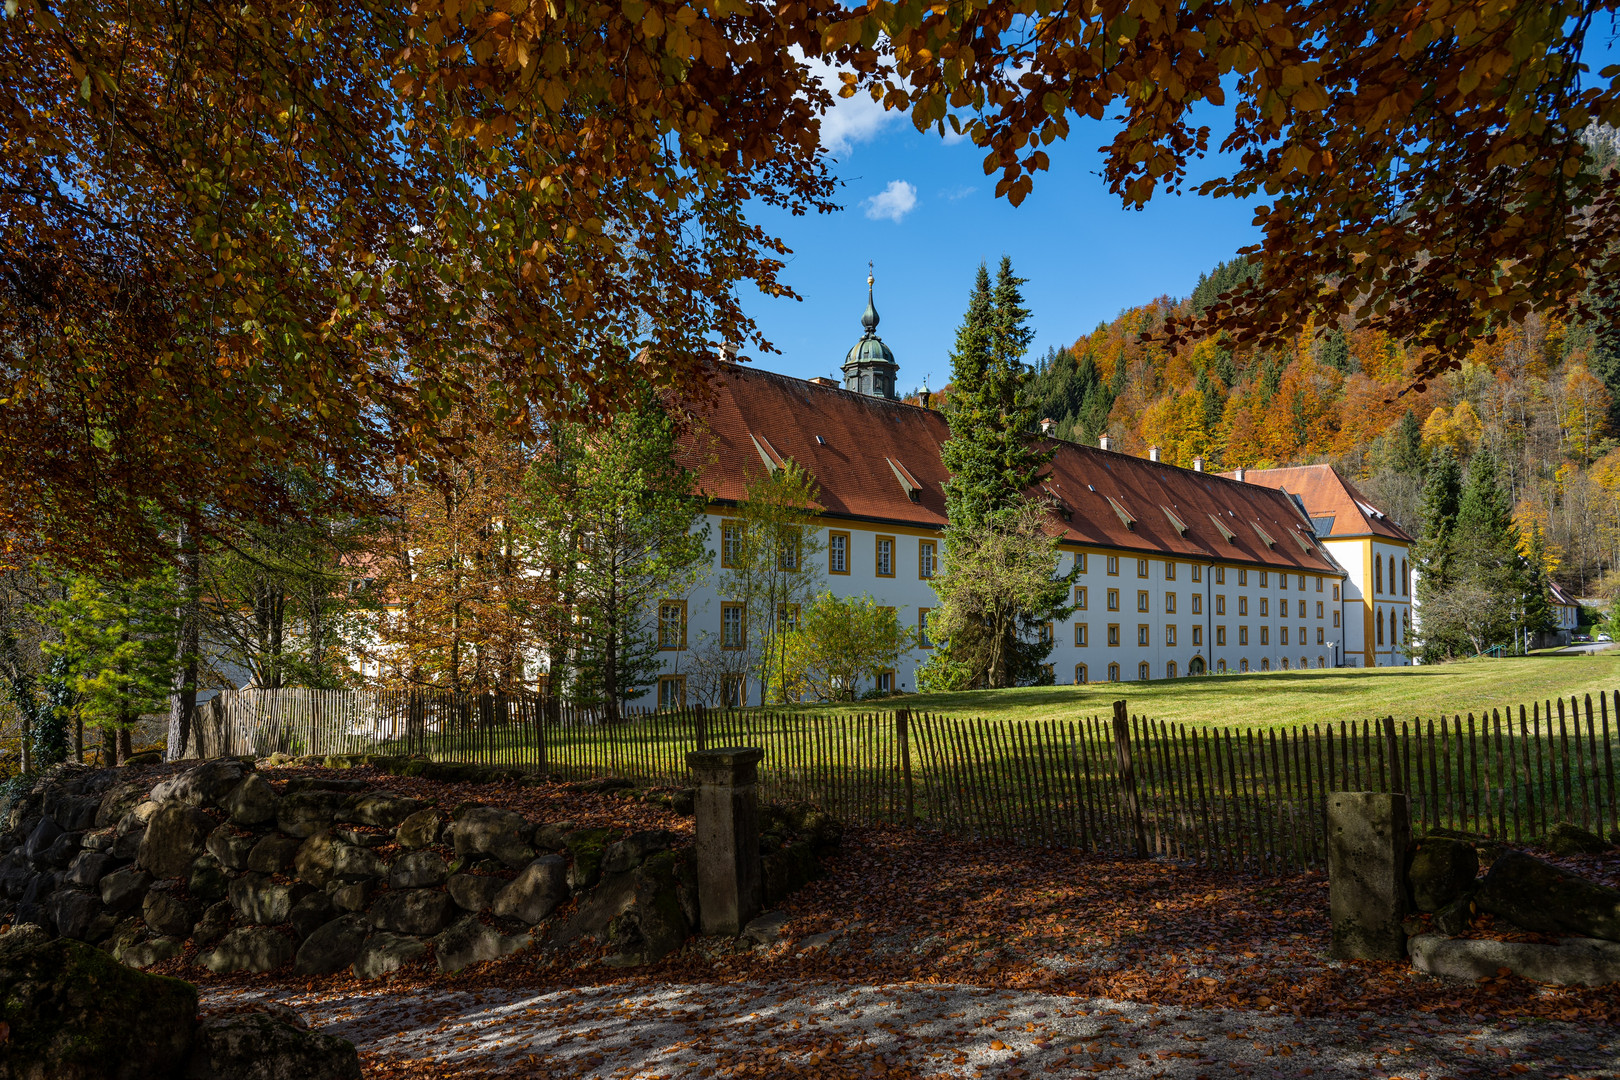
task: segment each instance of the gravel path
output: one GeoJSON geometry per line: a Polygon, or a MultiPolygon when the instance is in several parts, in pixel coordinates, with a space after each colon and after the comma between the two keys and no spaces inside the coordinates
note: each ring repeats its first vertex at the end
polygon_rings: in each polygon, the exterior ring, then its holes
{"type": "Polygon", "coordinates": [[[1186,1009],[963,986],[752,983],[739,985],[673,984],[658,990],[612,986],[530,992],[520,989],[305,992],[294,989],[204,990],[205,1007],[276,999],[292,1006],[325,1031],[351,1039],[376,1067],[426,1066],[433,1074],[613,1078],[617,1080],[721,1076],[1017,1077],[1035,1073],[1114,1072],[1133,1077],[1402,1077],[1417,1080],[1475,1076],[1620,1077],[1620,1034],[1553,1022],[1447,1025],[1424,1015],[1301,1019],[1284,1012],[1186,1009]]]}

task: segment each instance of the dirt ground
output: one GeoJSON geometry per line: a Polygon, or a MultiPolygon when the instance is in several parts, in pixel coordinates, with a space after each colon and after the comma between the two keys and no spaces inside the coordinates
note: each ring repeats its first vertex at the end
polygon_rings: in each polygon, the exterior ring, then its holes
{"type": "MultiPolygon", "coordinates": [[[[1165,860],[1121,860],[950,839],[905,829],[851,829],[825,876],[790,899],[780,940],[752,948],[704,938],[656,965],[628,971],[603,968],[590,948],[555,951],[540,946],[450,977],[406,971],[379,983],[330,978],[206,977],[199,981],[209,1007],[262,998],[282,1001],[361,1047],[370,1076],[659,1077],[1010,1077],[1079,1070],[1141,1076],[1398,1076],[1423,1080],[1469,1076],[1620,1077],[1620,990],[1546,987],[1509,976],[1467,983],[1419,975],[1406,964],[1341,963],[1327,957],[1326,877],[1310,873],[1275,879],[1226,874],[1165,860]]],[[[445,806],[468,797],[515,806],[543,820],[597,821],[626,812],[653,820],[664,812],[558,789],[435,791],[445,806]]],[[[1612,884],[1620,877],[1620,861],[1612,854],[1559,861],[1612,884]]],[[[1476,933],[1535,940],[1483,922],[1476,933]]]]}

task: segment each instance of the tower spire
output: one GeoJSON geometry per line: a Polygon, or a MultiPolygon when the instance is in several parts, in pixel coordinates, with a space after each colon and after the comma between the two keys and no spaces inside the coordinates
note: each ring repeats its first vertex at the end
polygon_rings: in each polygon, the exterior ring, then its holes
{"type": "Polygon", "coordinates": [[[868,288],[868,303],[862,317],[862,325],[866,332],[865,337],[874,337],[879,320],[879,316],[875,308],[873,297],[874,274],[872,263],[869,259],[869,272],[867,280],[868,288]]]}
{"type": "Polygon", "coordinates": [[[873,262],[868,262],[868,302],[862,317],[864,335],[848,352],[843,367],[845,389],[892,400],[896,397],[894,385],[897,368],[893,354],[876,333],[879,320],[873,296],[875,277],[873,262]]]}

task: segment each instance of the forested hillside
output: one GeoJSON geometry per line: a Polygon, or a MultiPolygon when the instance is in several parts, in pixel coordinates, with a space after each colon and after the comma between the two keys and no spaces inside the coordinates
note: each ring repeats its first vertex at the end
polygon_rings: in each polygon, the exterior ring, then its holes
{"type": "Polygon", "coordinates": [[[1433,451],[1447,445],[1464,461],[1480,446],[1493,450],[1524,535],[1539,521],[1549,541],[1548,569],[1556,579],[1589,596],[1620,560],[1620,376],[1620,332],[1609,319],[1597,324],[1537,317],[1523,325],[1505,327],[1493,342],[1475,349],[1463,367],[1417,391],[1408,390],[1419,355],[1401,342],[1351,321],[1302,334],[1290,349],[1242,355],[1208,339],[1169,348],[1158,333],[1172,314],[1200,310],[1248,274],[1245,260],[1216,266],[1185,300],[1164,297],[1124,312],[1063,350],[1052,349],[1039,362],[1031,385],[1040,416],[1055,420],[1059,437],[1089,443],[1106,431],[1126,453],[1145,454],[1156,445],[1165,461],[1185,466],[1201,456],[1209,470],[1327,462],[1339,467],[1415,535],[1420,531],[1424,465],[1433,451]]]}

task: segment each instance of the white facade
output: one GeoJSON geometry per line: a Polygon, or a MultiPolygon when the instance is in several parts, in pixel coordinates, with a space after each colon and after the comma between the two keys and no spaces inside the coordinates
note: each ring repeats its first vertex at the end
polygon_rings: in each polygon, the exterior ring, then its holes
{"type": "Polygon", "coordinates": [[[1345,626],[1345,666],[1409,666],[1412,662],[1406,651],[1413,629],[1413,599],[1416,577],[1408,545],[1379,536],[1325,538],[1321,544],[1347,572],[1343,618],[1345,626]]]}
{"type": "MultiPolygon", "coordinates": [[[[1346,597],[1342,578],[1327,572],[1292,571],[1064,543],[1056,570],[1065,574],[1080,560],[1070,619],[1051,628],[1055,646],[1047,659],[1055,683],[1156,680],[1205,673],[1238,673],[1333,667],[1347,654],[1354,665],[1366,662],[1361,637],[1365,620],[1347,624],[1346,615],[1363,609],[1346,597]]],[[[897,665],[887,690],[915,691],[917,670],[930,655],[920,628],[926,612],[939,606],[928,575],[941,571],[944,547],[940,531],[913,526],[830,519],[820,531],[819,575],[823,587],[840,598],[870,595],[877,603],[895,608],[902,625],[919,629],[918,643],[897,665]],[[836,570],[839,546],[844,552],[844,570],[836,570]]],[[[635,702],[639,705],[695,703],[685,684],[698,647],[721,636],[729,597],[720,595],[723,512],[706,516],[715,543],[709,578],[691,593],[665,602],[683,605],[685,622],[676,645],[663,649],[662,686],[635,702]]],[[[760,704],[761,689],[756,678],[747,685],[743,704],[760,704]]]]}

